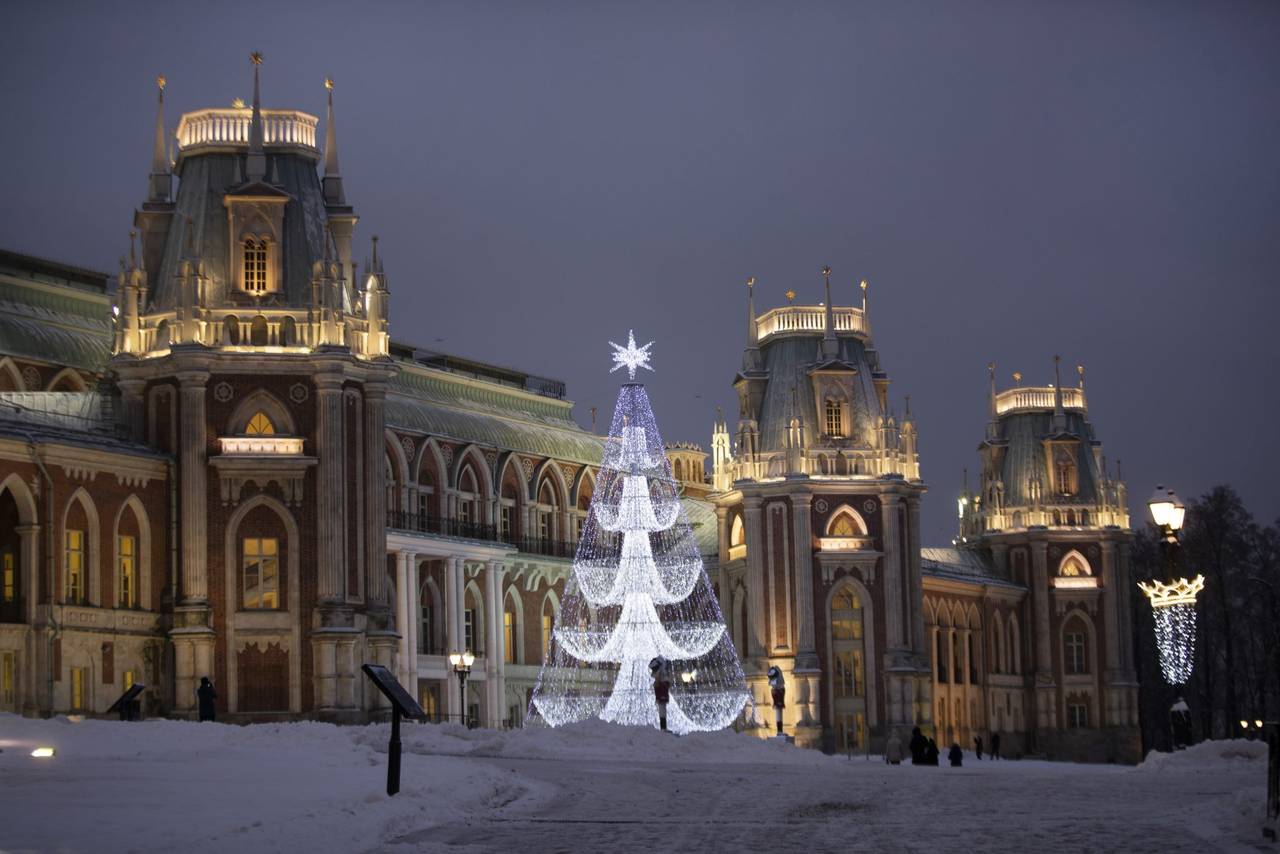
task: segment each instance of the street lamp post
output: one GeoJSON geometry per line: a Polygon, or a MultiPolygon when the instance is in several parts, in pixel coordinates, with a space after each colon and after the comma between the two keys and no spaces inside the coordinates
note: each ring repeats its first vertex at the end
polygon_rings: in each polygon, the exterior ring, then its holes
{"type": "Polygon", "coordinates": [[[1178,571],[1179,533],[1185,520],[1185,508],[1173,491],[1159,485],[1148,504],[1152,519],[1161,535],[1161,547],[1164,558],[1163,578],[1137,584],[1150,601],[1153,611],[1156,637],[1162,671],[1167,683],[1176,687],[1186,684],[1192,672],[1196,635],[1196,597],[1205,585],[1202,574],[1191,578],[1182,577],[1178,571]]]}
{"type": "Polygon", "coordinates": [[[465,726],[467,722],[466,715],[466,694],[465,690],[466,682],[474,660],[474,654],[469,650],[461,652],[454,652],[449,655],[449,661],[460,682],[460,719],[465,726]]]}

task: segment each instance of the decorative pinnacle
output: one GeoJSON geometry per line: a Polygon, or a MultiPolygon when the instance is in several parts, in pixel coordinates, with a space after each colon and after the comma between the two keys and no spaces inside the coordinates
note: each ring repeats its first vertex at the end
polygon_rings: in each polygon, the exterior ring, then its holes
{"type": "Polygon", "coordinates": [[[832,271],[829,265],[824,265],[821,271],[824,278],[829,279],[832,271]]]}
{"type": "Polygon", "coordinates": [[[326,77],[324,81],[324,85],[327,90],[332,91],[334,87],[334,79],[326,77]]]}
{"type": "Polygon", "coordinates": [[[756,280],[754,276],[752,276],[747,279],[747,285],[749,289],[753,289],[756,280]]]}
{"type": "Polygon", "coordinates": [[[792,289],[788,289],[784,294],[787,299],[789,304],[794,302],[796,296],[796,292],[792,289]]]}
{"type": "Polygon", "coordinates": [[[159,90],[163,91],[166,86],[166,77],[162,74],[157,76],[156,81],[159,90]]]}
{"type": "Polygon", "coordinates": [[[612,356],[615,365],[610,369],[610,374],[624,367],[628,370],[630,380],[634,380],[636,369],[643,368],[651,371],[655,370],[648,363],[651,356],[648,349],[654,344],[653,340],[641,347],[637,347],[633,331],[629,330],[628,345],[624,347],[613,342],[608,342],[614,349],[612,356]]]}
{"type": "Polygon", "coordinates": [[[261,66],[263,59],[263,55],[258,51],[253,51],[250,55],[250,59],[252,64],[256,66],[261,66]]]}
{"type": "Polygon", "coordinates": [[[860,286],[861,290],[865,292],[868,288],[868,284],[865,279],[860,281],[860,286]]]}
{"type": "Polygon", "coordinates": [[[1023,376],[1020,371],[1013,371],[1013,378],[1016,384],[1020,386],[1023,376]]]}
{"type": "Polygon", "coordinates": [[[231,104],[232,108],[237,109],[244,109],[246,105],[243,99],[238,97],[233,99],[231,104]]]}
{"type": "Polygon", "coordinates": [[[987,367],[989,374],[990,378],[994,379],[995,367],[996,367],[994,361],[988,363],[987,367]]]}

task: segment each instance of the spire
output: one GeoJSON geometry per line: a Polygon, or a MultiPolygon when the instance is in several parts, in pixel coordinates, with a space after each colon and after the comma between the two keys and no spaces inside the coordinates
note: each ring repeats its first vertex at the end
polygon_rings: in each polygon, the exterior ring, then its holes
{"type": "Polygon", "coordinates": [[[822,271],[825,282],[825,330],[821,348],[822,358],[829,359],[839,358],[839,346],[835,330],[833,308],[831,298],[830,280],[831,270],[830,266],[823,266],[822,271]]]}
{"type": "Polygon", "coordinates": [[[163,75],[159,75],[156,79],[158,98],[154,134],[153,153],[148,200],[152,202],[169,202],[171,193],[170,163],[166,149],[166,139],[164,113],[164,90],[167,82],[163,75]]]}
{"type": "Polygon", "coordinates": [[[327,77],[324,82],[328,95],[324,164],[323,192],[326,205],[345,206],[345,195],[339,167],[333,101],[334,80],[327,77]]]}
{"type": "Polygon", "coordinates": [[[748,308],[747,343],[743,358],[742,369],[744,373],[755,372],[761,370],[761,360],[758,343],[758,329],[754,306],[754,291],[755,277],[749,277],[747,281],[748,293],[748,308]]]}
{"type": "Polygon", "coordinates": [[[865,279],[860,281],[860,286],[862,302],[863,326],[864,331],[869,331],[869,314],[868,291],[868,283],[865,279]]]}
{"type": "Polygon", "coordinates": [[[987,429],[987,439],[992,440],[998,437],[998,416],[996,398],[997,393],[996,391],[995,372],[996,366],[994,361],[988,363],[987,367],[989,376],[989,419],[987,429]]]}
{"type": "Polygon", "coordinates": [[[266,163],[264,151],[264,130],[261,112],[259,70],[263,58],[260,52],[254,51],[250,56],[254,72],[254,84],[251,122],[249,134],[249,148],[246,164],[246,180],[251,183],[266,180],[266,163]]]}
{"type": "Polygon", "coordinates": [[[1055,377],[1054,386],[1054,411],[1052,423],[1052,429],[1054,433],[1061,433],[1066,431],[1066,420],[1060,376],[1060,356],[1055,355],[1053,360],[1055,377]]]}

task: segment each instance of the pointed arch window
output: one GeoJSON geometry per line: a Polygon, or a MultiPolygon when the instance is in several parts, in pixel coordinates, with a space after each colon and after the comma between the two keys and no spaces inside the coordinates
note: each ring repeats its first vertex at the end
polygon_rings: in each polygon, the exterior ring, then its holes
{"type": "Polygon", "coordinates": [[[825,425],[827,435],[833,438],[844,438],[844,433],[842,410],[841,405],[839,401],[829,399],[825,401],[825,425]]]}
{"type": "Polygon", "coordinates": [[[851,516],[846,513],[841,513],[832,523],[830,529],[830,535],[834,537],[849,537],[856,536],[858,532],[851,516]]]}
{"type": "Polygon", "coordinates": [[[250,237],[245,239],[243,247],[244,290],[250,293],[265,293],[268,289],[268,245],[265,239],[250,237]]]}
{"type": "Polygon", "coordinates": [[[246,435],[274,435],[276,431],[273,423],[269,417],[265,412],[259,411],[250,418],[246,428],[246,435]]]}

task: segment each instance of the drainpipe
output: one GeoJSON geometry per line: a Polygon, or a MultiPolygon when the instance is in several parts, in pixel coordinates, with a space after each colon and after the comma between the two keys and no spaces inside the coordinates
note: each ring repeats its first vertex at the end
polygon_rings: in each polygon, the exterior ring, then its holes
{"type": "Polygon", "coordinates": [[[48,638],[47,711],[52,716],[54,709],[54,646],[61,633],[61,627],[58,623],[54,614],[55,569],[54,556],[55,539],[54,510],[54,484],[39,454],[37,441],[30,433],[24,433],[32,460],[39,471],[45,484],[46,512],[45,536],[46,542],[45,554],[49,604],[48,620],[51,627],[48,638]]]}

